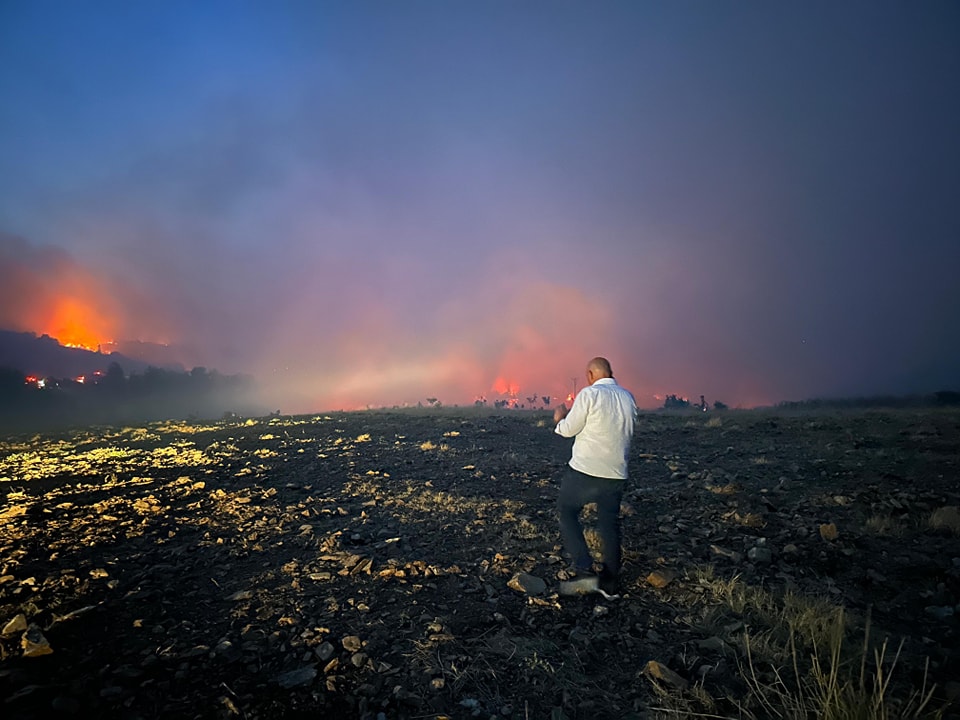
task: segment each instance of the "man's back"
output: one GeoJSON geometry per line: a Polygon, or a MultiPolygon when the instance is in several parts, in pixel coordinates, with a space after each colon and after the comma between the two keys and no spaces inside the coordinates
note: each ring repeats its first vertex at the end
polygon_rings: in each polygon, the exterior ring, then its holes
{"type": "Polygon", "coordinates": [[[575,437],[570,466],[579,471],[597,477],[627,479],[627,460],[635,423],[637,409],[632,394],[617,384],[613,378],[601,378],[579,392],[569,412],[557,425],[556,432],[566,437],[575,437]]]}

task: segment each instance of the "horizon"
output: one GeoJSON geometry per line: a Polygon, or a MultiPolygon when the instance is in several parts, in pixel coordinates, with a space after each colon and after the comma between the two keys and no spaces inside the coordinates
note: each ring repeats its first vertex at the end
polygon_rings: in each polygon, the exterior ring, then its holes
{"type": "MultiPolygon", "coordinates": [[[[564,396],[540,395],[532,397],[515,388],[493,389],[495,395],[490,397],[483,396],[462,403],[457,401],[449,402],[442,398],[420,398],[393,404],[371,404],[355,407],[322,407],[302,412],[286,412],[266,409],[274,407],[268,398],[255,393],[253,400],[261,410],[261,415],[304,416],[323,413],[364,412],[372,411],[465,409],[551,411],[561,402],[571,402],[582,385],[564,396]]],[[[765,405],[746,406],[729,404],[721,399],[702,399],[706,407],[701,406],[696,394],[670,393],[655,397],[658,404],[646,406],[638,404],[638,410],[648,412],[659,410],[685,411],[773,410],[796,405],[871,405],[892,401],[896,404],[915,402],[930,402],[956,404],[960,391],[944,387],[931,392],[902,394],[881,393],[870,395],[810,397],[806,398],[782,398],[765,405]],[[678,404],[669,405],[670,398],[678,404]]],[[[65,345],[49,335],[15,331],[0,328],[0,332],[31,335],[34,339],[55,341],[64,350],[78,350],[103,356],[106,360],[115,356],[142,364],[145,370],[151,367],[188,376],[197,370],[219,374],[218,368],[175,366],[152,362],[148,359],[132,357],[117,349],[108,352],[76,345],[65,345]]],[[[25,374],[27,384],[35,384],[42,379],[85,383],[89,378],[37,374],[18,369],[25,374]]],[[[105,366],[88,375],[104,375],[110,366],[105,366]]],[[[135,369],[126,372],[127,378],[144,373],[135,369]]],[[[257,377],[240,373],[234,377],[247,377],[256,384],[257,377]]],[[[0,369],[13,369],[0,365],[0,369]]],[[[251,402],[249,397],[242,402],[251,402]]]]}
{"type": "Polygon", "coordinates": [[[173,2],[150,6],[100,0],[80,6],[13,1],[0,5],[0,134],[7,139],[0,157],[0,326],[87,347],[125,341],[164,344],[184,365],[253,376],[283,410],[399,405],[433,397],[461,405],[482,397],[572,394],[590,357],[607,356],[618,380],[648,409],[670,393],[740,407],[766,406],[796,398],[921,395],[960,386],[960,339],[954,314],[960,305],[960,134],[960,5],[943,1],[914,6],[815,3],[797,7],[609,2],[598,6],[533,2],[446,6],[424,3],[253,4],[173,2]]]}

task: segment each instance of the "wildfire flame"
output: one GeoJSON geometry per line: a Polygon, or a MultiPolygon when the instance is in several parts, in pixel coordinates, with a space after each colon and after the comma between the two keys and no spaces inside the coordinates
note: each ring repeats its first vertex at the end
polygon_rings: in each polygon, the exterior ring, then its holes
{"type": "Polygon", "coordinates": [[[55,299],[44,327],[40,328],[41,332],[57,339],[63,345],[96,351],[101,344],[111,342],[110,336],[111,324],[108,319],[100,315],[88,304],[76,297],[64,296],[55,299]]]}
{"type": "Polygon", "coordinates": [[[64,345],[96,350],[99,345],[111,339],[119,329],[124,305],[119,300],[115,285],[106,281],[98,272],[79,263],[69,253],[54,247],[35,247],[23,240],[0,234],[0,328],[51,336],[64,345]]]}
{"type": "Polygon", "coordinates": [[[519,394],[520,390],[519,384],[514,382],[509,381],[502,377],[498,377],[493,384],[492,388],[497,394],[506,395],[512,398],[516,398],[519,394]]]}

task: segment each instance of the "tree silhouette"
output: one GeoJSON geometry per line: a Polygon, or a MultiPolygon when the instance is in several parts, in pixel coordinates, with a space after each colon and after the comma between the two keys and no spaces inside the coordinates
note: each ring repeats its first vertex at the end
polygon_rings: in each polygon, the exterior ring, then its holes
{"type": "Polygon", "coordinates": [[[664,409],[681,409],[689,407],[689,401],[686,399],[678,397],[677,395],[672,394],[666,396],[664,404],[664,409]]]}

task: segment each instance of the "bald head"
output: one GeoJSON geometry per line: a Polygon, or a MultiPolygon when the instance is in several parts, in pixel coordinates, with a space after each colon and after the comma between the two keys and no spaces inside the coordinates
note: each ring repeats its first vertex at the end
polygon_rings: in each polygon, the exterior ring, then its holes
{"type": "Polygon", "coordinates": [[[591,384],[597,380],[603,378],[612,378],[613,376],[611,365],[607,359],[602,357],[595,357],[588,362],[587,369],[587,373],[590,380],[591,384]]]}

